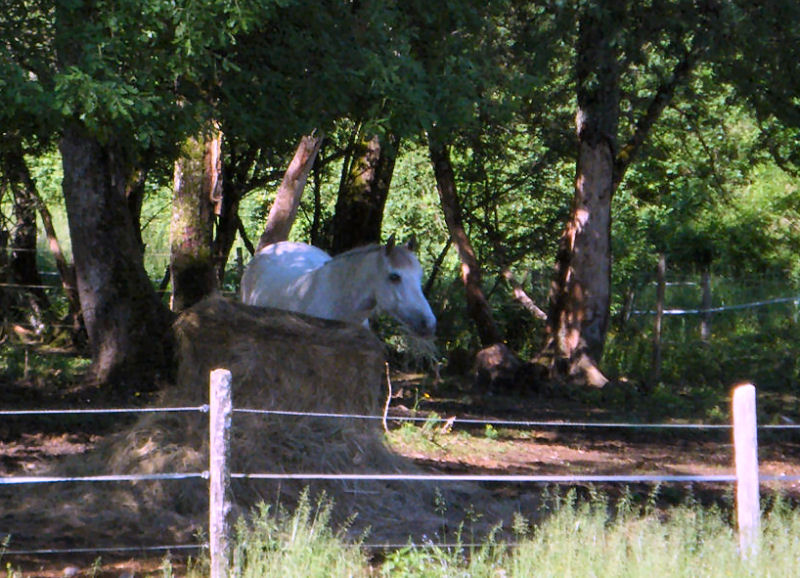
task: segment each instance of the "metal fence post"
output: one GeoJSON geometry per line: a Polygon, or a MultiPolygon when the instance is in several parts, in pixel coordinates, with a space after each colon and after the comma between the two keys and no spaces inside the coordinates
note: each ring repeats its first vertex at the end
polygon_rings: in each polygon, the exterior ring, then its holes
{"type": "Polygon", "coordinates": [[[751,384],[745,383],[735,387],[733,394],[733,417],[737,494],[737,515],[740,549],[741,555],[746,558],[757,550],[760,524],[759,471],[757,449],[757,428],[755,387],[751,384]]]}
{"type": "Polygon", "coordinates": [[[223,369],[216,369],[211,372],[210,377],[209,408],[210,412],[209,423],[210,427],[209,454],[209,530],[210,574],[211,578],[223,578],[227,576],[229,564],[229,516],[231,505],[229,500],[230,478],[230,470],[228,462],[232,408],[231,382],[232,378],[230,371],[223,369]]]}

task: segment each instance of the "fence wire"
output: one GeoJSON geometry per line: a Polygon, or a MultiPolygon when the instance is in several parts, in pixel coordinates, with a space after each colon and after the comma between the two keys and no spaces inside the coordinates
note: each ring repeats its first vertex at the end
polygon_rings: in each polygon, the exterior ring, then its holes
{"type": "MultiPolygon", "coordinates": [[[[535,483],[539,484],[560,483],[620,483],[624,484],[647,483],[730,483],[738,481],[735,474],[701,475],[657,475],[649,474],[621,475],[565,475],[429,474],[376,473],[352,474],[308,472],[302,473],[237,473],[230,473],[231,479],[248,480],[366,481],[397,482],[416,482],[535,483]]],[[[407,421],[412,422],[434,422],[511,427],[641,429],[670,429],[705,430],[732,429],[729,424],[603,422],[483,419],[450,417],[393,416],[239,408],[234,413],[271,416],[323,418],[328,419],[354,419],[407,421]]],[[[209,471],[174,473],[80,476],[12,476],[0,477],[0,486],[16,486],[30,484],[82,483],[109,483],[155,481],[179,481],[189,479],[209,479],[209,471]]],[[[141,413],[209,412],[209,405],[154,408],[102,408],[92,409],[0,410],[0,416],[34,416],[141,413]]],[[[34,555],[129,552],[197,550],[207,548],[208,544],[183,544],[146,547],[124,547],[57,549],[2,550],[2,555],[34,555]]],[[[800,475],[761,475],[758,482],[800,482],[800,475]]],[[[799,424],[766,424],[758,429],[799,429],[799,424]]]]}
{"type": "MultiPolygon", "coordinates": [[[[412,422],[439,423],[500,426],[507,427],[576,428],[640,429],[681,429],[696,430],[733,429],[731,424],[665,423],[607,422],[597,422],[575,421],[482,419],[468,418],[432,416],[382,416],[366,414],[358,414],[315,412],[306,412],[283,410],[265,410],[246,408],[234,408],[234,413],[274,416],[307,417],[337,419],[343,418],[350,419],[402,421],[412,422]]],[[[800,424],[767,424],[758,426],[759,429],[784,429],[788,430],[800,429],[800,424]]]]}
{"type": "Polygon", "coordinates": [[[122,414],[141,413],[186,413],[190,412],[209,413],[209,407],[207,404],[199,406],[156,408],[99,408],[71,409],[11,410],[0,410],[0,416],[41,416],[64,415],[122,414]]]}
{"type": "Polygon", "coordinates": [[[150,546],[118,546],[86,548],[56,548],[34,549],[0,549],[0,554],[5,555],[54,555],[77,554],[114,553],[134,553],[157,552],[169,553],[173,551],[202,550],[209,548],[207,543],[199,544],[182,544],[150,546]]]}

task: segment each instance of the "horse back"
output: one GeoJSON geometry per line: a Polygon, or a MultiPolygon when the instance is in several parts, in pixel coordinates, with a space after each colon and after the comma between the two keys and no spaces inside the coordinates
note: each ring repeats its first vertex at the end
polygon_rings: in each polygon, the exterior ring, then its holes
{"type": "Polygon", "coordinates": [[[287,297],[285,291],[291,288],[294,282],[307,273],[319,268],[332,258],[321,249],[303,243],[291,242],[281,242],[267,246],[257,253],[248,266],[242,279],[241,288],[242,301],[250,305],[282,306],[280,296],[287,297]],[[270,302],[274,299],[280,302],[270,302]]]}
{"type": "Polygon", "coordinates": [[[331,258],[324,250],[304,243],[286,241],[268,245],[258,252],[255,258],[275,269],[283,269],[301,274],[319,268],[331,258]]]}

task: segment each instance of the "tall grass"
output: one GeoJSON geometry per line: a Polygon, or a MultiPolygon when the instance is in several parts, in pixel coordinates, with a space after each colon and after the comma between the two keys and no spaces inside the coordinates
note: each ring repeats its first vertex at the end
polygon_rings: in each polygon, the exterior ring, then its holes
{"type": "MultiPolygon", "coordinates": [[[[322,500],[313,505],[306,494],[292,515],[263,506],[256,511],[251,521],[238,524],[230,576],[336,577],[340,576],[447,577],[601,577],[652,578],[656,576],[683,577],[785,577],[797,575],[797,562],[800,557],[800,513],[779,498],[770,505],[763,521],[758,551],[745,560],[738,552],[736,533],[725,511],[691,502],[666,510],[657,508],[655,496],[642,508],[623,496],[615,505],[596,493],[590,499],[579,499],[573,490],[562,496],[550,496],[541,522],[533,525],[520,516],[513,524],[513,545],[498,538],[500,528],[480,545],[462,545],[460,532],[450,540],[456,546],[440,546],[432,542],[409,545],[385,555],[380,563],[371,563],[363,544],[345,541],[345,529],[330,529],[331,502],[322,500]]],[[[202,565],[197,565],[191,576],[204,576],[202,565]]]]}
{"type": "Polygon", "coordinates": [[[530,539],[522,541],[513,558],[510,574],[514,576],[561,577],[651,577],[655,576],[686,577],[750,576],[767,577],[785,577],[797,575],[797,561],[800,554],[800,515],[779,499],[765,518],[758,552],[745,560],[739,553],[737,537],[724,512],[716,508],[704,508],[696,504],[689,504],[662,511],[650,506],[641,512],[619,506],[612,516],[604,500],[579,503],[569,496],[545,522],[535,529],[530,539]]]}
{"type": "MultiPolygon", "coordinates": [[[[359,544],[346,541],[347,526],[334,530],[329,522],[333,503],[322,495],[314,504],[304,491],[294,512],[290,514],[281,508],[273,509],[266,504],[258,507],[249,520],[240,520],[235,529],[230,575],[243,578],[262,578],[266,576],[324,578],[339,576],[370,576],[369,565],[365,554],[359,544]]],[[[190,576],[199,577],[207,575],[208,564],[201,562],[190,570],[190,576]]]]}

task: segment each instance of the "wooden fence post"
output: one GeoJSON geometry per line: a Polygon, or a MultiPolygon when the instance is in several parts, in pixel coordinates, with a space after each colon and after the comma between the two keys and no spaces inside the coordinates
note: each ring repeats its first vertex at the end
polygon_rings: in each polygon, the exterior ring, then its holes
{"type": "Polygon", "coordinates": [[[665,297],[666,277],[666,257],[663,253],[659,255],[657,267],[656,313],[654,323],[653,347],[651,365],[648,388],[651,390],[657,386],[661,378],[662,352],[662,327],[665,297]]]}
{"type": "Polygon", "coordinates": [[[736,477],[737,481],[737,515],[740,549],[741,555],[745,558],[757,551],[760,522],[759,471],[757,449],[757,435],[755,387],[751,384],[745,383],[735,387],[733,394],[733,417],[736,477]]]}
{"type": "Polygon", "coordinates": [[[711,339],[711,321],[712,315],[710,310],[712,306],[711,275],[709,266],[705,266],[701,274],[702,299],[701,306],[701,328],[700,326],[701,340],[708,343],[711,339]]]}
{"type": "Polygon", "coordinates": [[[229,516],[231,505],[229,500],[230,478],[230,470],[228,462],[232,408],[231,382],[232,378],[230,371],[223,369],[216,369],[211,372],[209,398],[210,402],[209,487],[209,528],[210,572],[211,578],[224,578],[228,576],[229,556],[229,516]]]}

